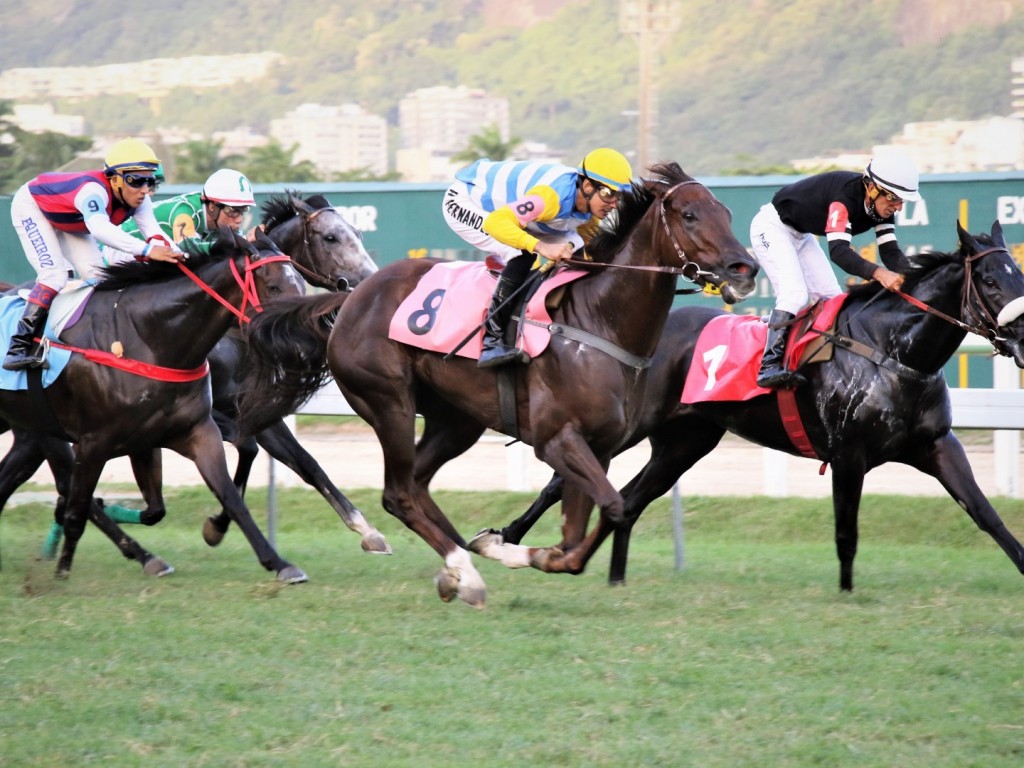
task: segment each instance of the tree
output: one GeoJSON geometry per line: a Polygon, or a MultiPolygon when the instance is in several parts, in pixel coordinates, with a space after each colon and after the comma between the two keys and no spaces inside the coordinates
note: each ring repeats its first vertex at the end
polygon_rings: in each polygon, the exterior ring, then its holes
{"type": "Polygon", "coordinates": [[[174,153],[174,161],[168,181],[180,184],[201,184],[216,171],[225,167],[235,168],[244,159],[236,155],[222,156],[223,140],[193,140],[186,143],[174,153]]]}
{"type": "Polygon", "coordinates": [[[471,164],[477,160],[484,158],[496,161],[508,159],[522,142],[520,138],[512,137],[507,142],[503,140],[497,125],[483,127],[480,132],[471,136],[467,148],[453,155],[451,159],[457,163],[471,164]]]}
{"type": "Polygon", "coordinates": [[[294,183],[317,182],[322,180],[314,164],[307,160],[295,162],[294,157],[299,145],[294,145],[286,149],[276,140],[272,139],[267,145],[253,149],[245,159],[239,169],[254,183],[279,183],[283,184],[294,183]]]}
{"type": "Polygon", "coordinates": [[[50,131],[35,133],[21,129],[9,117],[13,112],[13,102],[0,100],[0,192],[11,194],[23,183],[43,172],[54,171],[73,160],[77,155],[91,147],[93,142],[91,138],[72,136],[50,131]]]}

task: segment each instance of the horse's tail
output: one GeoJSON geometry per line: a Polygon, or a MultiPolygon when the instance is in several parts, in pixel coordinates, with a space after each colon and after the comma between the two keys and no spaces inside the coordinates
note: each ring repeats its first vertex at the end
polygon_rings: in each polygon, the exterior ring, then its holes
{"type": "Polygon", "coordinates": [[[280,298],[266,304],[264,311],[253,320],[246,329],[249,348],[244,376],[238,401],[240,431],[243,436],[251,435],[298,409],[306,402],[329,380],[331,375],[326,363],[327,342],[337,313],[347,297],[348,293],[327,293],[308,296],[280,298]]]}

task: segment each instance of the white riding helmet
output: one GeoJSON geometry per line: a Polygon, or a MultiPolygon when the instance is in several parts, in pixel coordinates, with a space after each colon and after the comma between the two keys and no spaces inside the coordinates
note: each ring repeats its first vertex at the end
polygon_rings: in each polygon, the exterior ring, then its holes
{"type": "Polygon", "coordinates": [[[881,154],[871,159],[865,170],[865,175],[873,182],[879,186],[897,195],[906,201],[918,201],[922,199],[919,190],[919,175],[916,167],[912,161],[903,154],[891,152],[885,154],[881,154]]]}
{"type": "Polygon", "coordinates": [[[250,182],[242,173],[229,169],[222,169],[217,171],[208,178],[203,187],[202,192],[203,199],[231,206],[254,206],[255,202],[250,182]]]}

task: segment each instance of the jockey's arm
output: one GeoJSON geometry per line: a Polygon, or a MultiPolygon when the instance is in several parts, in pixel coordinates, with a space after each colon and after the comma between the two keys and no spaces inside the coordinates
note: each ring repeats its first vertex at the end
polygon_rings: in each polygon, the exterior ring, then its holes
{"type": "Polygon", "coordinates": [[[534,253],[550,260],[570,259],[574,248],[570,243],[545,242],[526,231],[525,227],[533,222],[551,221],[558,215],[560,208],[558,196],[554,189],[546,185],[539,185],[528,190],[524,196],[497,209],[485,217],[482,226],[483,231],[502,243],[523,251],[534,253]]]}

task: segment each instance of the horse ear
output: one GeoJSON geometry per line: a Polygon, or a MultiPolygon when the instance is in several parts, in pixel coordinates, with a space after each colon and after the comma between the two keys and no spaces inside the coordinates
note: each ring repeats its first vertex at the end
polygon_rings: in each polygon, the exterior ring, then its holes
{"type": "Polygon", "coordinates": [[[972,250],[976,251],[981,250],[974,238],[963,228],[958,219],[957,222],[957,230],[960,246],[965,250],[972,250]]]}
{"type": "Polygon", "coordinates": [[[998,219],[993,222],[991,231],[991,235],[994,246],[995,245],[1002,248],[1007,248],[1002,227],[998,219]]]}

